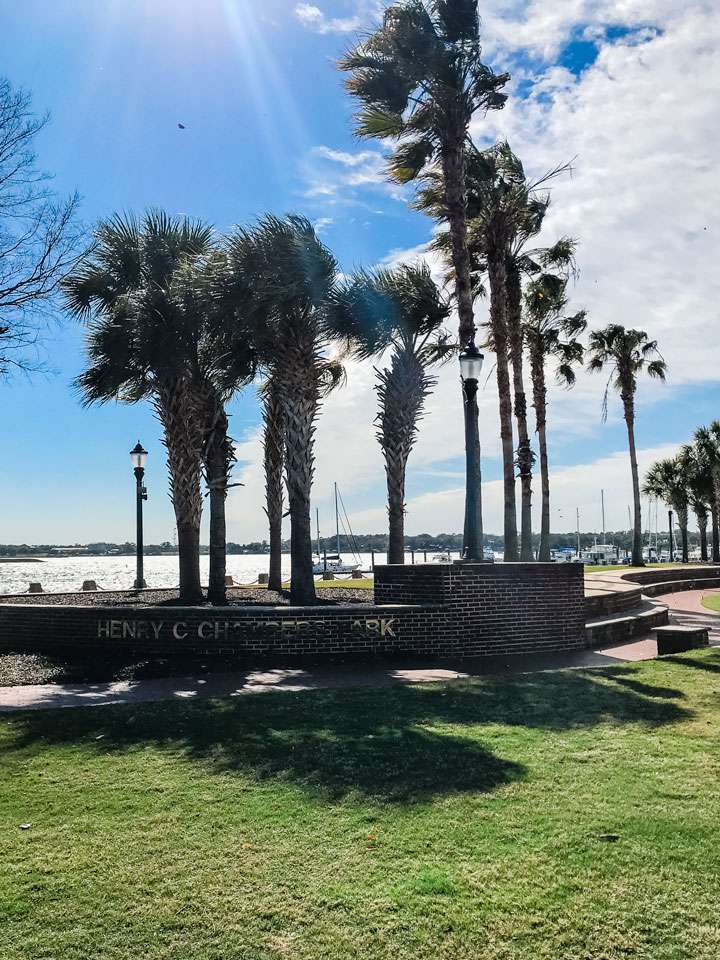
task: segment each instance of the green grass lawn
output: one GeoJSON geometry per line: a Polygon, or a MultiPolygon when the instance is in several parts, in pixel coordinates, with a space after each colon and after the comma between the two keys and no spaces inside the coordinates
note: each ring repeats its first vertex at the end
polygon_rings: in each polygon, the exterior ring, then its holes
{"type": "Polygon", "coordinates": [[[0,956],[5,960],[241,960],[352,958],[500,960],[716,960],[720,953],[719,891],[720,652],[712,649],[644,664],[516,676],[466,683],[250,696],[233,699],[25,713],[0,719],[0,956]]]}
{"type": "MultiPolygon", "coordinates": [[[[373,590],[374,582],[372,578],[364,578],[354,579],[345,577],[330,581],[324,581],[320,579],[316,579],[316,588],[323,589],[341,588],[362,589],[373,590]]],[[[251,589],[258,589],[258,584],[235,584],[236,588],[239,587],[251,589]]],[[[284,589],[289,589],[290,585],[289,581],[282,584],[284,589]]]]}
{"type": "Polygon", "coordinates": [[[653,563],[647,563],[642,567],[619,564],[597,565],[585,565],[585,572],[590,573],[612,571],[619,571],[628,572],[642,569],[653,568],[669,568],[674,567],[682,568],[683,564],[673,563],[675,564],[655,562],[653,563]]]}
{"type": "Polygon", "coordinates": [[[720,612],[720,594],[709,594],[704,596],[703,595],[701,602],[704,607],[716,612],[720,612]]]}

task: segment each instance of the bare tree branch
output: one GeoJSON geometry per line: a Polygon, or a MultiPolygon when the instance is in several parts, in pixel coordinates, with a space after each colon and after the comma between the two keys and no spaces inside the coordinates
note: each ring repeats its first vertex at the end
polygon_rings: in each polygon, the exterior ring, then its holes
{"type": "Polygon", "coordinates": [[[75,265],[81,252],[81,233],[75,219],[79,200],[77,193],[61,200],[49,189],[50,176],[38,169],[34,145],[35,138],[48,122],[48,115],[37,116],[33,113],[30,94],[22,90],[15,90],[7,79],[0,78],[0,377],[8,376],[14,368],[28,372],[42,367],[38,347],[63,276],[75,265]]]}

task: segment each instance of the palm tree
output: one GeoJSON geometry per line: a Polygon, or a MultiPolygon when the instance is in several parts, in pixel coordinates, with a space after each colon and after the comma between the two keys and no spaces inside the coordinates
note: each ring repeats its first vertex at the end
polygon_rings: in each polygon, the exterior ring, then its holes
{"type": "Polygon", "coordinates": [[[201,467],[203,432],[197,398],[192,388],[193,362],[197,345],[196,331],[183,328],[182,319],[169,291],[174,274],[187,259],[207,254],[212,242],[211,227],[188,218],[173,218],[160,211],[151,211],[138,222],[133,216],[116,216],[99,224],[95,232],[95,246],[63,285],[69,312],[90,322],[87,340],[89,366],[75,381],[85,404],[102,403],[114,399],[132,403],[149,398],[162,425],[168,456],[171,497],[175,511],[178,534],[180,596],[186,602],[198,602],[202,597],[199,566],[199,541],[201,510],[201,467]]]}
{"type": "Polygon", "coordinates": [[[608,391],[611,386],[620,393],[628,435],[634,504],[634,522],[632,560],[634,565],[643,566],[640,490],[635,439],[635,399],[638,375],[644,371],[651,377],[665,380],[667,365],[658,352],[656,341],[650,340],[644,331],[626,328],[619,324],[611,324],[603,329],[591,332],[589,345],[590,357],[587,369],[598,372],[609,367],[610,375],[603,399],[603,418],[607,416],[608,391]]]}
{"type": "Polygon", "coordinates": [[[253,333],[247,323],[242,327],[239,321],[245,314],[234,315],[232,324],[228,324],[228,310],[216,295],[218,274],[222,277],[226,262],[222,251],[213,250],[208,257],[185,261],[176,271],[170,285],[170,295],[176,310],[177,327],[185,331],[188,348],[187,360],[202,433],[202,460],[209,497],[210,514],[209,533],[209,573],[208,598],[214,605],[224,605],[226,601],[226,501],[232,467],[236,460],[233,442],[228,433],[227,404],[234,394],[253,379],[256,367],[253,333]]]}
{"type": "Polygon", "coordinates": [[[467,235],[465,180],[465,149],[470,121],[477,112],[503,108],[506,97],[501,91],[510,76],[495,73],[481,61],[480,26],[476,0],[405,0],[387,7],[380,27],[341,59],[339,67],[350,74],[345,84],[349,92],[361,102],[356,131],[359,137],[395,140],[398,144],[389,162],[389,175],[400,183],[412,182],[433,160],[440,164],[443,174],[445,202],[450,230],[461,348],[474,337],[473,299],[467,235]]]}
{"type": "Polygon", "coordinates": [[[378,398],[377,436],[384,458],[387,487],[389,527],[388,562],[392,564],[404,564],[405,479],[408,459],[417,438],[419,420],[422,416],[425,399],[436,382],[429,372],[430,366],[447,358],[456,351],[441,327],[450,312],[425,264],[358,274],[339,289],[332,302],[329,317],[332,331],[358,359],[368,359],[390,351],[387,364],[381,369],[376,368],[375,390],[378,398]]]}
{"type": "MultiPolygon", "coordinates": [[[[543,266],[571,271],[574,246],[562,240],[548,250],[527,251],[528,241],[539,232],[549,204],[549,195],[540,188],[567,168],[563,164],[534,182],[527,180],[522,164],[504,140],[482,152],[468,145],[465,157],[468,239],[474,294],[484,294],[481,278],[487,273],[490,296],[489,326],[490,334],[487,343],[495,352],[503,465],[505,514],[504,522],[505,560],[532,560],[532,474],[535,457],[530,443],[523,372],[522,277],[535,275],[543,266]],[[519,473],[521,493],[521,539],[518,553],[515,483],[515,467],[519,473]],[[517,422],[518,446],[515,452],[513,436],[513,411],[517,422]]],[[[441,168],[435,167],[422,172],[424,187],[419,192],[414,205],[443,223],[448,221],[441,168]]],[[[452,239],[448,230],[436,235],[432,245],[450,259],[452,239]]]]}
{"type": "Polygon", "coordinates": [[[686,464],[682,455],[655,462],[647,474],[643,488],[644,495],[659,499],[675,510],[681,532],[682,562],[688,563],[688,491],[686,479],[686,464]]]}
{"type": "Polygon", "coordinates": [[[708,468],[701,451],[696,444],[686,444],[681,449],[681,456],[685,473],[689,503],[696,517],[700,538],[701,561],[708,561],[707,534],[708,516],[712,511],[714,493],[712,475],[708,468]]]}
{"type": "Polygon", "coordinates": [[[336,264],[332,254],[318,239],[310,222],[303,217],[289,216],[283,219],[266,215],[253,228],[237,230],[228,240],[227,255],[231,277],[252,278],[252,302],[246,307],[252,313],[255,344],[259,363],[267,369],[276,384],[285,438],[285,468],[291,527],[291,603],[312,604],[316,598],[313,570],[310,501],[313,474],[315,425],[323,396],[341,378],[341,367],[327,356],[328,344],[324,312],[335,282],[336,264]]]}
{"type": "Polygon", "coordinates": [[[277,383],[272,376],[267,379],[262,389],[264,472],[265,478],[266,510],[269,526],[269,540],[270,548],[268,589],[278,591],[282,590],[282,541],[283,497],[283,474],[285,458],[285,439],[283,421],[283,411],[277,383]]]}
{"type": "MultiPolygon", "coordinates": [[[[480,152],[472,148],[465,151],[464,167],[466,187],[466,230],[469,223],[468,242],[473,297],[484,294],[481,278],[487,271],[490,293],[489,323],[491,334],[488,344],[495,353],[503,470],[504,502],[504,557],[506,561],[517,561],[520,557],[518,545],[515,479],[515,461],[512,416],[512,395],[509,362],[509,338],[507,318],[507,263],[508,225],[503,218],[493,218],[489,212],[493,205],[488,200],[495,177],[495,168],[491,151],[480,152]]],[[[436,166],[423,171],[423,188],[418,191],[414,206],[440,222],[451,223],[443,168],[436,166]]],[[[438,234],[431,245],[442,252],[453,266],[451,276],[456,274],[453,257],[454,241],[452,230],[448,230],[438,234]]]]}
{"type": "Polygon", "coordinates": [[[584,331],[587,324],[585,310],[570,316],[565,315],[567,278],[544,272],[529,284],[524,296],[524,337],[529,355],[540,464],[542,502],[541,507],[541,534],[538,560],[550,561],[550,506],[549,469],[547,447],[547,399],[546,366],[550,360],[556,361],[556,380],[569,388],[573,386],[576,378],[574,366],[583,362],[584,349],[578,338],[584,331]]]}
{"type": "Polygon", "coordinates": [[[694,444],[699,457],[711,479],[712,485],[711,511],[712,529],[712,559],[714,563],[720,562],[720,421],[715,420],[707,427],[698,428],[694,435],[694,444]]]}

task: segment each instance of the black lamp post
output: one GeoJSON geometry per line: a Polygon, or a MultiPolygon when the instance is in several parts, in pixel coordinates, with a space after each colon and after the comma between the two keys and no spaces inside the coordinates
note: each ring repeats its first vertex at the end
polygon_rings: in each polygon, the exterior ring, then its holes
{"type": "Polygon", "coordinates": [[[143,483],[146,461],[148,454],[139,441],[130,453],[131,461],[133,465],[136,482],[136,510],[137,522],[136,545],[136,579],[134,585],[135,590],[146,588],[147,584],[144,579],[143,562],[143,501],[147,499],[147,491],[143,483]]]}
{"type": "Polygon", "coordinates": [[[472,341],[459,355],[463,391],[465,435],[466,469],[466,486],[463,561],[477,562],[484,560],[483,551],[482,505],[481,490],[480,445],[479,437],[477,391],[484,358],[472,341]]]}

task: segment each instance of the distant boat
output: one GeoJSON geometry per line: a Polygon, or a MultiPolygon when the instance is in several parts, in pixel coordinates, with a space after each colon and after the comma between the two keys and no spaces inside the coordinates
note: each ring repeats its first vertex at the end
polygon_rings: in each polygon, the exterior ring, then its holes
{"type": "Polygon", "coordinates": [[[313,564],[313,574],[322,574],[326,572],[339,573],[351,573],[358,568],[357,564],[351,564],[345,563],[339,555],[331,554],[322,556],[322,559],[316,560],[313,564]]]}
{"type": "Polygon", "coordinates": [[[335,518],[336,522],[336,551],[333,555],[321,552],[319,521],[319,512],[316,508],[317,551],[316,558],[313,564],[313,574],[321,575],[327,572],[337,574],[349,574],[360,568],[360,558],[351,563],[344,562],[340,554],[339,511],[338,502],[339,496],[337,483],[334,483],[335,518]]]}

